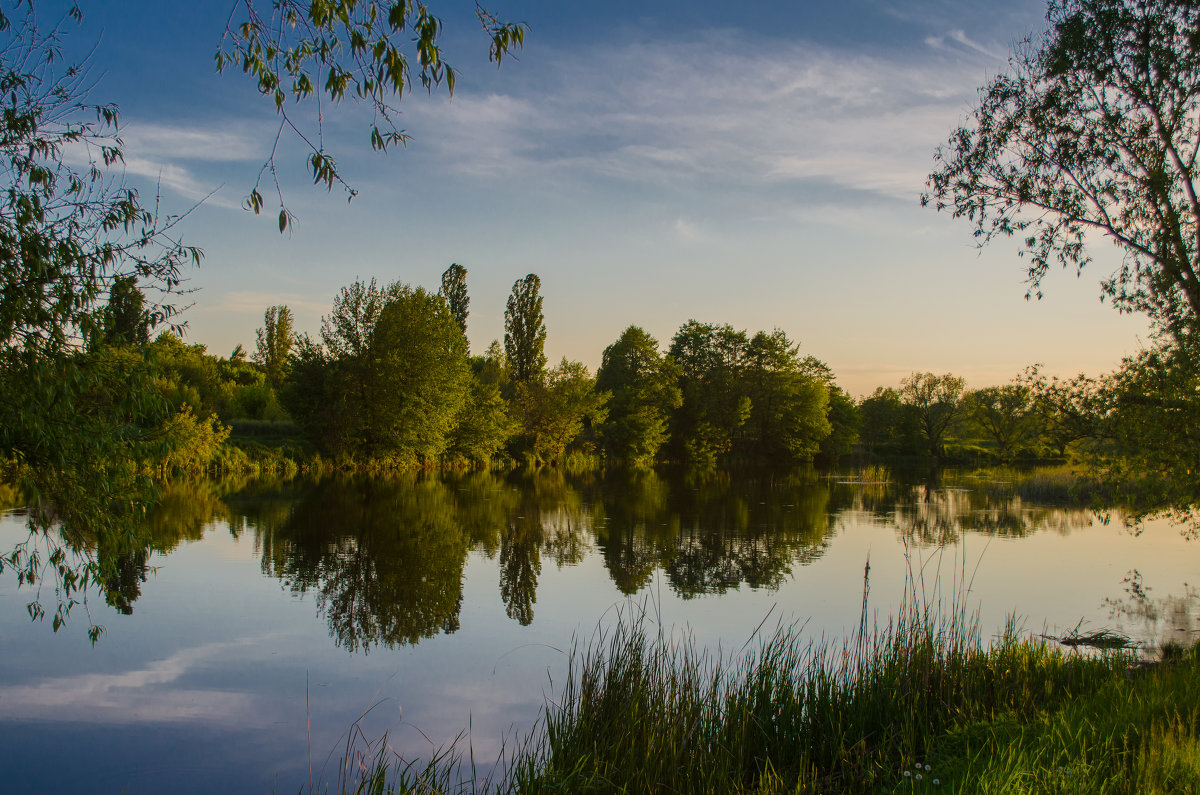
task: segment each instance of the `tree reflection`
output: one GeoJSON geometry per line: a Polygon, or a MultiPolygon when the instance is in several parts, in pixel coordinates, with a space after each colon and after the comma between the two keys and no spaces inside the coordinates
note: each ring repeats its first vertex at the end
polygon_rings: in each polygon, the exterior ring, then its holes
{"type": "Polygon", "coordinates": [[[1065,533],[1091,522],[1091,513],[1030,504],[1001,482],[922,472],[914,479],[879,469],[841,476],[819,476],[811,470],[745,472],[622,470],[581,475],[547,468],[499,474],[487,471],[388,475],[331,475],[313,480],[235,479],[171,483],[163,489],[156,508],[122,544],[90,542],[104,575],[98,583],[106,602],[121,613],[132,612],[154,563],[153,558],[222,525],[235,537],[251,533],[264,572],[297,594],[312,594],[336,644],[352,652],[408,644],[459,628],[465,566],[470,549],[497,563],[500,596],[508,616],[523,626],[533,622],[544,562],[571,567],[598,551],[617,590],[629,595],[649,586],[659,571],[670,589],[684,598],[742,588],[777,588],[797,569],[821,557],[838,528],[865,521],[887,526],[916,545],[957,543],[965,532],[1016,538],[1042,531],[1065,533]]]}
{"type": "Polygon", "coordinates": [[[614,581],[624,593],[632,593],[648,583],[655,570],[661,567],[671,588],[682,596],[724,592],[745,585],[754,588],[777,588],[795,565],[811,561],[822,553],[830,524],[828,512],[828,489],[809,472],[736,474],[712,471],[678,473],[669,482],[653,472],[616,473],[605,481],[599,501],[606,510],[604,522],[598,525],[597,539],[614,581]]]}
{"type": "Polygon", "coordinates": [[[305,491],[280,527],[258,529],[264,572],[279,578],[296,593],[315,592],[319,611],[325,616],[336,643],[350,651],[368,651],[372,645],[394,646],[413,643],[441,632],[454,632],[459,626],[463,572],[469,540],[456,516],[454,494],[446,483],[436,478],[414,475],[397,475],[388,477],[334,476],[323,479],[305,491]]]}

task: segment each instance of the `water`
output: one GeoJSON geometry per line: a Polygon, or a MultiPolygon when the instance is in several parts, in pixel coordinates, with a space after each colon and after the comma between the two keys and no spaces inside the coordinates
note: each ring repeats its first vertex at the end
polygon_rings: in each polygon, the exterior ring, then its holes
{"type": "MultiPolygon", "coordinates": [[[[146,528],[151,548],[123,554],[107,603],[94,591],[59,633],[29,619],[24,607],[37,593],[0,576],[0,754],[5,792],[295,792],[311,780],[333,781],[349,734],[374,742],[386,732],[395,752],[415,758],[460,736],[483,769],[530,730],[563,679],[568,650],[629,610],[644,610],[667,630],[731,654],[743,647],[759,627],[799,621],[809,637],[843,638],[860,623],[864,566],[870,560],[869,612],[883,622],[894,612],[909,581],[926,601],[951,591],[966,595],[989,635],[1014,613],[1032,633],[1108,627],[1150,643],[1195,638],[1200,560],[1180,527],[1149,521],[1134,534],[1118,519],[1020,501],[998,484],[953,474],[939,483],[847,483],[808,471],[783,475],[626,475],[569,477],[553,471],[532,476],[477,473],[439,477],[334,477],[313,481],[191,483],[172,487],[146,528]],[[87,640],[88,615],[107,631],[93,648],[87,640]]],[[[0,520],[0,550],[26,539],[23,516],[14,512],[0,520]]],[[[54,597],[43,584],[42,602],[52,608],[54,597]]]]}

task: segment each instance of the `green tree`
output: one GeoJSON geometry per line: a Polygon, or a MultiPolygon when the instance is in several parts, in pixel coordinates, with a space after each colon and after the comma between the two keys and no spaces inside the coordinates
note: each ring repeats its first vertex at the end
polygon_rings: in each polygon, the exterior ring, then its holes
{"type": "Polygon", "coordinates": [[[845,391],[835,384],[828,384],[828,411],[827,416],[831,429],[830,434],[820,442],[819,458],[824,464],[836,465],[841,457],[850,453],[859,438],[860,417],[858,404],[845,391]]]}
{"type": "Polygon", "coordinates": [[[505,325],[504,348],[507,362],[513,381],[518,384],[532,384],[542,377],[546,363],[544,348],[547,333],[542,310],[542,297],[540,293],[540,279],[533,273],[514,283],[505,311],[505,325]]]}
{"type": "Polygon", "coordinates": [[[858,405],[860,441],[871,452],[883,452],[909,455],[919,452],[921,431],[914,408],[903,402],[898,391],[892,388],[878,387],[873,394],[862,399],[858,405]]]}
{"type": "Polygon", "coordinates": [[[520,442],[520,450],[529,454],[538,462],[551,463],[560,461],[568,448],[586,429],[601,424],[606,414],[607,393],[596,391],[594,380],[583,364],[563,358],[557,366],[546,373],[544,378],[533,383],[517,383],[515,403],[524,413],[524,434],[520,442]]]}
{"type": "Polygon", "coordinates": [[[268,381],[272,387],[277,389],[281,387],[286,377],[292,348],[295,343],[294,320],[291,310],[286,305],[270,306],[264,313],[264,326],[257,330],[256,349],[253,360],[264,368],[268,381]]]}
{"type": "Polygon", "coordinates": [[[452,315],[460,327],[464,335],[466,334],[469,302],[466,281],[467,270],[462,266],[454,263],[442,274],[439,294],[446,302],[452,315]]]}
{"type": "MultiPolygon", "coordinates": [[[[374,455],[378,446],[379,412],[374,397],[377,392],[377,369],[372,358],[372,341],[377,323],[385,307],[400,291],[399,284],[381,288],[374,279],[367,282],[358,281],[340,290],[333,303],[330,315],[322,318],[321,339],[324,350],[323,357],[308,356],[309,371],[324,359],[331,369],[319,379],[313,378],[307,382],[310,386],[320,385],[329,404],[319,413],[337,421],[335,427],[321,433],[321,438],[338,445],[327,452],[374,455]]],[[[312,406],[312,399],[305,399],[294,404],[298,409],[302,404],[312,406]]],[[[289,412],[295,414],[290,403],[289,412]]]]}
{"type": "Polygon", "coordinates": [[[398,283],[381,289],[373,280],[369,283],[357,282],[339,292],[330,315],[322,320],[322,346],[304,336],[298,342],[285,398],[289,412],[323,450],[331,454],[390,459],[398,463],[434,463],[445,450],[468,395],[470,372],[466,354],[466,340],[442,298],[398,283]]]}
{"type": "Polygon", "coordinates": [[[680,368],[680,384],[683,400],[673,417],[672,438],[678,455],[692,463],[711,466],[732,449],[735,432],[745,424],[752,408],[742,380],[745,350],[748,343],[745,332],[734,330],[730,325],[719,326],[688,320],[673,337],[669,354],[680,368]]]}
{"type": "Polygon", "coordinates": [[[1099,412],[1099,385],[1096,380],[1082,374],[1067,380],[1045,376],[1038,365],[1026,368],[1017,381],[1031,391],[1033,410],[1037,423],[1036,431],[1041,441],[1060,457],[1065,456],[1070,445],[1096,435],[1099,412]]]}
{"type": "Polygon", "coordinates": [[[809,460],[818,452],[820,443],[833,431],[828,419],[828,393],[825,382],[806,373],[821,370],[811,364],[805,368],[799,355],[799,346],[793,343],[781,329],[775,329],[772,333],[758,332],[746,345],[742,379],[750,402],[750,412],[742,434],[742,446],[747,459],[765,462],[809,460]]]}
{"type": "Polygon", "coordinates": [[[1175,333],[1194,325],[1200,306],[1200,194],[1195,181],[1200,138],[1200,6],[1175,0],[1052,0],[1048,9],[1049,33],[1018,47],[1010,60],[1011,70],[992,79],[980,92],[980,101],[968,120],[936,155],[940,167],[929,176],[929,193],[922,199],[970,220],[981,244],[1016,234],[1023,238],[1029,259],[1029,290],[1040,297],[1042,280],[1052,261],[1080,270],[1090,261],[1085,244],[1090,232],[1115,242],[1126,254],[1122,266],[1101,284],[1118,309],[1147,312],[1155,322],[1175,333]]]}
{"type": "Polygon", "coordinates": [[[468,393],[470,373],[466,353],[466,340],[444,301],[420,288],[401,286],[381,311],[371,338],[372,393],[369,397],[376,425],[371,431],[377,453],[425,463],[435,463],[445,449],[468,393]]]}
{"type": "Polygon", "coordinates": [[[145,307],[145,299],[143,293],[138,289],[136,275],[124,275],[114,279],[109,291],[107,304],[100,319],[104,344],[110,345],[121,345],[142,346],[148,343],[151,329],[155,321],[151,314],[145,307]]]}
{"type": "Polygon", "coordinates": [[[652,464],[669,437],[670,414],[682,404],[682,394],[678,385],[679,371],[673,360],[660,354],[657,340],[638,326],[630,326],[603,352],[601,365],[596,375],[596,389],[610,394],[607,417],[599,429],[606,453],[610,458],[639,466],[652,464]]]}
{"type": "Polygon", "coordinates": [[[917,372],[902,380],[898,394],[901,400],[914,411],[931,456],[938,457],[943,453],[945,435],[951,424],[960,414],[965,381],[951,374],[937,375],[927,372],[917,372]]]}
{"type": "Polygon", "coordinates": [[[1010,461],[1020,446],[1030,439],[1034,431],[1033,394],[1028,387],[1018,383],[989,387],[970,391],[963,397],[966,412],[996,445],[997,452],[1001,459],[1010,461]]]}
{"type": "MultiPolygon", "coordinates": [[[[139,474],[174,443],[165,426],[168,410],[141,355],[133,351],[116,351],[102,345],[83,353],[81,343],[103,338],[108,299],[121,308],[134,279],[163,295],[176,289],[186,267],[199,262],[200,253],[171,236],[174,219],[164,219],[142,205],[136,192],[122,184],[112,167],[121,161],[116,108],[89,103],[90,73],[64,61],[62,49],[68,18],[52,29],[40,27],[32,2],[18,19],[0,11],[0,28],[6,34],[0,55],[0,160],[3,164],[0,201],[0,451],[39,496],[40,506],[30,512],[31,528],[40,532],[57,523],[61,535],[36,533],[36,541],[0,558],[0,570],[14,568],[23,582],[56,581],[55,629],[61,624],[80,590],[117,574],[84,552],[85,539],[125,534],[151,484],[139,474]]],[[[165,298],[154,310],[164,320],[175,312],[165,298]]],[[[30,613],[41,616],[41,605],[35,601],[30,613]]],[[[78,21],[77,8],[68,15],[78,21]]]]}
{"type": "Polygon", "coordinates": [[[487,463],[503,449],[518,429],[502,391],[505,383],[503,353],[498,343],[494,340],[484,356],[471,357],[471,377],[469,391],[451,439],[450,452],[453,457],[479,463],[487,463]]]}

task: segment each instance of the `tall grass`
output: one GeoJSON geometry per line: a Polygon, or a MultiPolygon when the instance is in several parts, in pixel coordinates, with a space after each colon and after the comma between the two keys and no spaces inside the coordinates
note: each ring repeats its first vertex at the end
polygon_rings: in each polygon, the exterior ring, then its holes
{"type": "Polygon", "coordinates": [[[955,603],[947,612],[912,599],[884,626],[865,627],[845,641],[806,640],[795,626],[781,626],[734,655],[715,653],[659,628],[644,608],[627,615],[571,655],[567,682],[557,702],[547,704],[541,726],[520,745],[492,780],[481,780],[452,752],[419,767],[395,765],[389,780],[374,775],[370,792],[679,792],[683,793],[882,792],[1200,792],[1200,675],[1195,650],[1182,654],[1179,662],[1134,673],[1128,652],[1083,655],[1018,635],[1011,625],[989,645],[984,643],[977,620],[955,603]]]}

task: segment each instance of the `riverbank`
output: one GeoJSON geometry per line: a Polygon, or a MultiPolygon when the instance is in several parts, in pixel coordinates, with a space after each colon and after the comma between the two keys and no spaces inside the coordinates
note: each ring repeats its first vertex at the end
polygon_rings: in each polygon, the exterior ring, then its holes
{"type": "MultiPolygon", "coordinates": [[[[566,690],[547,702],[542,726],[517,749],[494,780],[474,781],[464,760],[450,752],[420,771],[399,764],[388,771],[389,791],[812,793],[1012,792],[1175,793],[1200,789],[1200,657],[1196,649],[1168,648],[1163,661],[1146,667],[1129,652],[1079,653],[1017,634],[1012,628],[986,646],[977,625],[959,613],[946,620],[925,609],[906,609],[893,623],[840,644],[802,641],[796,629],[781,626],[748,654],[718,658],[670,635],[660,637],[646,614],[621,622],[605,635],[574,651],[566,690]]],[[[377,785],[384,776],[379,755],[373,772],[377,785]]]]}

